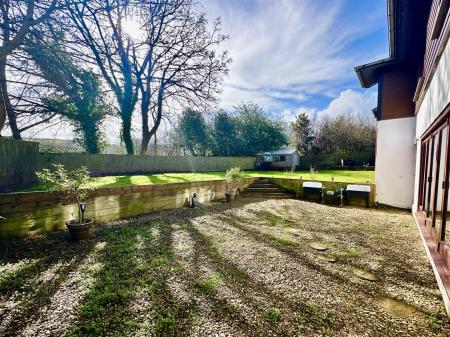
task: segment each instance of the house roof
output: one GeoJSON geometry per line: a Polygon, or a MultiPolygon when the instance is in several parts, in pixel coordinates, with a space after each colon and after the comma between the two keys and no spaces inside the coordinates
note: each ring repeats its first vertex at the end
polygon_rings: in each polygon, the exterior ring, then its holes
{"type": "Polygon", "coordinates": [[[298,151],[295,149],[281,149],[279,150],[269,151],[257,153],[257,155],[287,155],[296,153],[298,151]]]}
{"type": "Polygon", "coordinates": [[[363,88],[369,88],[378,83],[378,78],[382,70],[388,67],[404,62],[418,62],[417,57],[421,54],[423,55],[422,49],[424,48],[424,36],[426,17],[432,0],[387,0],[387,11],[389,39],[389,56],[387,58],[355,67],[355,71],[363,88]]]}
{"type": "Polygon", "coordinates": [[[395,53],[396,55],[395,40],[395,30],[393,10],[394,10],[394,0],[387,0],[388,31],[389,33],[389,57],[384,59],[357,66],[354,68],[362,87],[365,88],[369,88],[376,84],[378,80],[377,72],[381,69],[388,65],[396,63],[395,53]]]}

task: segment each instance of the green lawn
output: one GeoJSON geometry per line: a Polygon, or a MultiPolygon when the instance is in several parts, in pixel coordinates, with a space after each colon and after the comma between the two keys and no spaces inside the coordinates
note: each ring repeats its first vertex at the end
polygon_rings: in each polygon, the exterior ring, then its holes
{"type": "MultiPolygon", "coordinates": [[[[94,188],[106,188],[144,185],[177,183],[195,181],[218,180],[224,179],[226,172],[204,172],[202,173],[166,173],[160,174],[138,175],[110,176],[92,178],[91,183],[94,188]]],[[[313,180],[330,181],[332,176],[336,182],[359,183],[374,182],[374,171],[356,171],[334,170],[324,170],[312,175],[307,171],[299,171],[292,173],[277,171],[247,171],[246,174],[249,177],[258,177],[262,176],[267,177],[287,178],[298,179],[302,177],[303,180],[313,180]]],[[[45,185],[39,184],[25,191],[40,191],[45,190],[45,185]]]]}
{"type": "Polygon", "coordinates": [[[354,183],[375,183],[375,175],[374,171],[361,171],[339,170],[319,170],[317,174],[311,175],[309,171],[298,171],[291,173],[280,171],[258,171],[246,172],[250,176],[260,176],[278,178],[290,178],[297,179],[301,177],[303,180],[307,180],[330,181],[332,177],[335,181],[339,182],[354,183]]]}

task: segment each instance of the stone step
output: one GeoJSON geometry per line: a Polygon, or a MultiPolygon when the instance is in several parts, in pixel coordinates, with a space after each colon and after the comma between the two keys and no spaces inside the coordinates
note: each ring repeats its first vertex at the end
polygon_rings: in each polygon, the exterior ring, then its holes
{"type": "Polygon", "coordinates": [[[269,184],[252,184],[247,187],[277,187],[277,185],[269,184]]]}
{"type": "Polygon", "coordinates": [[[277,187],[249,187],[244,189],[245,192],[258,193],[269,193],[278,192],[283,193],[286,191],[282,189],[277,187]]]}
{"type": "Polygon", "coordinates": [[[240,194],[240,196],[245,197],[261,198],[270,199],[286,199],[293,198],[296,196],[291,194],[285,193],[248,193],[244,192],[240,194]]]}
{"type": "Polygon", "coordinates": [[[266,179],[260,179],[255,181],[246,188],[245,188],[241,194],[241,196],[246,197],[250,197],[272,199],[283,199],[294,198],[296,194],[289,192],[275,184],[266,179]]]}

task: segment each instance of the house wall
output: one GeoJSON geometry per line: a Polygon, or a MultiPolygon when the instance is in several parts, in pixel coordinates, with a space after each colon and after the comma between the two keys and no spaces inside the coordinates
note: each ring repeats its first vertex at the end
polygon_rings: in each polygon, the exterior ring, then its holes
{"type": "Polygon", "coordinates": [[[415,76],[411,76],[411,72],[407,69],[399,68],[395,68],[384,71],[380,79],[381,91],[381,95],[379,100],[381,112],[381,120],[393,119],[409,117],[414,117],[414,104],[412,99],[414,95],[415,85],[416,80],[415,76]]]}
{"type": "Polygon", "coordinates": [[[415,174],[415,160],[416,156],[415,133],[415,117],[408,118],[399,118],[379,121],[377,125],[377,143],[375,176],[376,184],[376,201],[382,204],[403,208],[411,208],[413,202],[415,174]]]}
{"type": "MultiPolygon", "coordinates": [[[[450,102],[450,47],[448,43],[444,49],[434,74],[417,110],[416,119],[417,119],[415,136],[419,140],[425,132],[446,108],[450,102]]],[[[414,209],[416,208],[419,188],[419,178],[418,174],[415,180],[414,197],[414,209]]],[[[419,172],[420,166],[419,160],[417,160],[416,167],[416,172],[419,172]]],[[[417,148],[417,158],[420,158],[420,145],[417,148]]]]}
{"type": "MultiPolygon", "coordinates": [[[[433,0],[428,20],[427,27],[425,50],[423,69],[424,82],[427,83],[431,76],[432,76],[436,66],[436,61],[440,56],[440,52],[447,42],[448,34],[448,30],[450,22],[450,12],[448,12],[445,18],[439,37],[434,38],[432,34],[433,33],[439,8],[443,0],[433,0]]],[[[422,89],[423,92],[427,90],[426,84],[422,89]]]]}

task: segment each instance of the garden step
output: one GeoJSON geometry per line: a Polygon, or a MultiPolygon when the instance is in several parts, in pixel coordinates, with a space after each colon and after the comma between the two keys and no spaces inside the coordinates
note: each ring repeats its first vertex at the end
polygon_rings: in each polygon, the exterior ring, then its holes
{"type": "Polygon", "coordinates": [[[240,194],[240,196],[245,197],[263,198],[272,199],[286,199],[295,197],[295,195],[286,193],[248,193],[244,192],[240,194]]]}
{"type": "Polygon", "coordinates": [[[255,188],[253,187],[257,188],[261,187],[262,188],[272,188],[277,187],[276,185],[268,184],[253,184],[248,187],[250,187],[255,188]]]}
{"type": "Polygon", "coordinates": [[[254,197],[272,199],[283,199],[292,198],[296,196],[275,184],[272,183],[268,180],[264,179],[260,179],[255,181],[246,188],[245,188],[241,194],[244,197],[254,197]]]}
{"type": "Polygon", "coordinates": [[[286,191],[282,189],[277,187],[253,187],[253,186],[245,189],[245,191],[250,192],[284,192],[286,191]]]}

